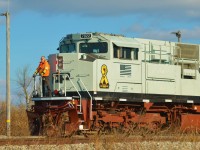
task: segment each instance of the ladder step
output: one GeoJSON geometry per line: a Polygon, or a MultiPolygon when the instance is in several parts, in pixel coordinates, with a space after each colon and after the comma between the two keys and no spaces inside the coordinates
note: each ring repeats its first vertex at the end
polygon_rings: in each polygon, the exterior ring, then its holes
{"type": "Polygon", "coordinates": [[[78,114],[84,114],[82,112],[78,112],[78,114]]]}
{"type": "Polygon", "coordinates": [[[82,131],[89,131],[89,129],[82,129],[82,131]]]}
{"type": "Polygon", "coordinates": [[[72,96],[72,98],[80,99],[80,97],[78,96],[72,96]]]}

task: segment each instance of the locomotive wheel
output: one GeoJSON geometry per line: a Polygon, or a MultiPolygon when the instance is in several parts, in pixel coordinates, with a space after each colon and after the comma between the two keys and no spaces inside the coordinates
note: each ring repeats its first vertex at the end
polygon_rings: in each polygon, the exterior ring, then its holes
{"type": "Polygon", "coordinates": [[[98,135],[103,135],[110,134],[112,130],[108,124],[109,123],[102,123],[101,121],[101,126],[98,131],[98,135]]]}

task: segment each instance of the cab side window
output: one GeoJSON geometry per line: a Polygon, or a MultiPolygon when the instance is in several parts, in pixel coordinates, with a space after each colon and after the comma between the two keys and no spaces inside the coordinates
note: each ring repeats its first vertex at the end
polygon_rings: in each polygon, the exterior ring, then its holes
{"type": "Polygon", "coordinates": [[[138,55],[139,49],[137,48],[120,47],[119,47],[115,45],[113,45],[113,57],[115,58],[122,59],[137,60],[138,60],[138,55]]]}
{"type": "Polygon", "coordinates": [[[115,44],[113,47],[114,53],[114,58],[119,58],[120,57],[118,53],[119,53],[120,50],[119,47],[118,48],[115,44]]]}
{"type": "Polygon", "coordinates": [[[139,48],[133,48],[133,60],[138,60],[138,56],[139,48]]]}
{"type": "Polygon", "coordinates": [[[122,57],[120,58],[125,59],[131,59],[131,48],[123,47],[122,48],[122,57]]]}

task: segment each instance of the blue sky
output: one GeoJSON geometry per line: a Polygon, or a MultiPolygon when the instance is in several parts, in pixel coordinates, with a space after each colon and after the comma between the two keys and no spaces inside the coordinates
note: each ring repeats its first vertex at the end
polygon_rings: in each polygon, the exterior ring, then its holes
{"type": "MultiPolygon", "coordinates": [[[[200,44],[200,0],[139,0],[122,0],[124,1],[111,0],[60,0],[0,0],[0,13],[3,13],[9,10],[11,17],[11,83],[12,97],[16,94],[16,86],[14,82],[17,70],[24,67],[25,65],[29,65],[31,74],[34,72],[42,55],[48,56],[50,54],[55,53],[60,39],[67,34],[85,32],[100,32],[120,34],[130,37],[134,37],[156,39],[173,41],[177,41],[176,37],[169,33],[180,30],[182,33],[182,41],[200,44]]],[[[4,98],[5,92],[6,68],[6,34],[5,17],[1,16],[0,19],[0,86],[0,99],[4,98]]]]}

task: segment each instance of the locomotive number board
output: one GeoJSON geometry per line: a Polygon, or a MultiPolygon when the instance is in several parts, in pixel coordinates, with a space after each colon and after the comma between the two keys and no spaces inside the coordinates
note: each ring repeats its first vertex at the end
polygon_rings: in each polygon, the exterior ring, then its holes
{"type": "Polygon", "coordinates": [[[86,34],[81,34],[80,37],[82,39],[91,39],[92,38],[92,34],[90,33],[84,33],[86,34]]]}

